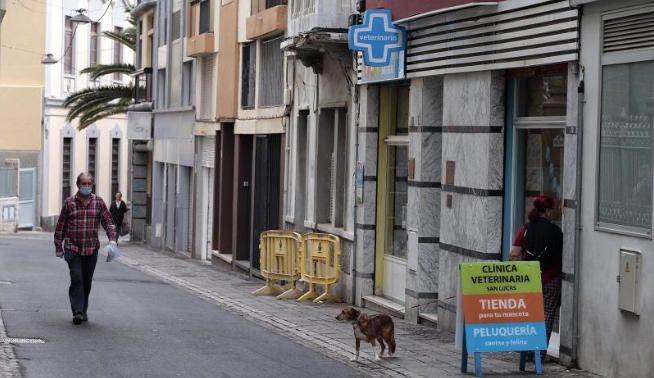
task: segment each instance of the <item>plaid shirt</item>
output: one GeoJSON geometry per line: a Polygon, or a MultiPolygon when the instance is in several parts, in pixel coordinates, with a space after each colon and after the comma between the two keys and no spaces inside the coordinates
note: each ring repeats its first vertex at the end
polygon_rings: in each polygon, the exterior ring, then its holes
{"type": "Polygon", "coordinates": [[[77,195],[69,196],[64,203],[57,224],[54,236],[55,247],[57,252],[68,249],[83,256],[91,255],[99,248],[100,244],[98,238],[98,230],[100,222],[106,231],[109,239],[115,241],[117,237],[110,213],[107,208],[105,203],[101,197],[91,194],[89,203],[85,206],[77,195]]]}

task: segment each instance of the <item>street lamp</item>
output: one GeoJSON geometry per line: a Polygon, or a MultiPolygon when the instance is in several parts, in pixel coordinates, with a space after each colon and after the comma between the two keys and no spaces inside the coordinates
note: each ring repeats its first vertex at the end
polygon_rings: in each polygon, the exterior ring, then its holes
{"type": "MultiPolygon", "coordinates": [[[[78,24],[87,24],[93,21],[89,17],[84,14],[86,12],[85,8],[76,10],[77,14],[70,18],[71,22],[75,25],[75,29],[73,32],[73,38],[77,28],[78,24]]],[[[54,55],[50,53],[46,53],[41,61],[41,64],[48,65],[57,63],[64,58],[67,52],[71,47],[73,45],[69,45],[59,59],[55,59],[54,55]]]]}

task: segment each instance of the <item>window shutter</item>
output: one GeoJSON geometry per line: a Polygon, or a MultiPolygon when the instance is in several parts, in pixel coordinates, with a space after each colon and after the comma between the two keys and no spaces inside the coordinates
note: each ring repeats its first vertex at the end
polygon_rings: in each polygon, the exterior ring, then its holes
{"type": "Polygon", "coordinates": [[[654,48],[654,12],[630,15],[628,16],[604,20],[603,52],[607,53],[647,48],[654,48]]]}

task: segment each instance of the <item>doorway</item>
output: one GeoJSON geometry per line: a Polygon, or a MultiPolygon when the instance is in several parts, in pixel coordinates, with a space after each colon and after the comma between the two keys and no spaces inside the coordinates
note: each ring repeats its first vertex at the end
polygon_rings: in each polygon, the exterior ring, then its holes
{"type": "MultiPolygon", "coordinates": [[[[555,199],[557,204],[551,221],[563,229],[563,215],[564,149],[567,106],[567,64],[515,71],[511,72],[508,83],[505,163],[503,239],[502,248],[503,259],[508,260],[509,251],[516,232],[527,220],[527,215],[533,206],[534,199],[543,194],[555,199]]],[[[555,321],[548,351],[550,355],[558,357],[559,341],[559,327],[557,318],[555,321]]]]}
{"type": "Polygon", "coordinates": [[[385,86],[380,89],[380,110],[378,150],[377,195],[376,253],[375,262],[375,294],[404,305],[406,285],[406,263],[408,240],[406,226],[408,199],[408,126],[409,100],[409,86],[385,86]]]}

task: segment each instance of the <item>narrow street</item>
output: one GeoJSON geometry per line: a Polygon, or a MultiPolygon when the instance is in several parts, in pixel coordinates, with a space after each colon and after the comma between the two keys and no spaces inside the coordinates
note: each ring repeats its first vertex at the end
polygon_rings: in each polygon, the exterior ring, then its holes
{"type": "MultiPolygon", "coordinates": [[[[89,322],[78,326],[72,324],[67,293],[68,271],[65,261],[55,258],[51,240],[45,238],[35,239],[0,238],[0,314],[9,338],[44,339],[42,344],[20,343],[14,349],[23,375],[29,377],[118,377],[169,376],[200,377],[245,377],[290,376],[336,377],[363,376],[360,372],[337,361],[317,353],[254,323],[232,314],[194,295],[118,262],[106,263],[101,255],[96,269],[89,311],[89,322]]],[[[0,376],[9,375],[3,354],[7,343],[0,340],[0,370],[0,376]]]]}

